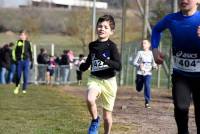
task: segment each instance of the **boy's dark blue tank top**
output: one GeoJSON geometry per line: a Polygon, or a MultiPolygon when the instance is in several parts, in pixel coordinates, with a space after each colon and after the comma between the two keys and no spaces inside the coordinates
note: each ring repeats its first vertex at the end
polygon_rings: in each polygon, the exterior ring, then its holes
{"type": "Polygon", "coordinates": [[[166,29],[169,29],[172,39],[172,49],[174,62],[173,73],[179,73],[177,74],[193,77],[200,77],[200,37],[198,37],[197,30],[200,25],[200,12],[198,11],[191,16],[185,16],[180,12],[170,14],[166,16],[160,21],[157,23],[153,29],[151,38],[152,48],[157,48],[159,45],[160,40],[161,36],[161,32],[166,29]]]}

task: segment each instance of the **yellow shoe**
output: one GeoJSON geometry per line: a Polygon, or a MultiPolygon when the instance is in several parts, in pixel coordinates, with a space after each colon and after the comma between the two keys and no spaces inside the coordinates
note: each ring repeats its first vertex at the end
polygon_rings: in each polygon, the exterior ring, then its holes
{"type": "Polygon", "coordinates": [[[14,90],[14,94],[18,94],[19,92],[20,85],[18,85],[14,90]]]}
{"type": "Polygon", "coordinates": [[[27,94],[25,93],[28,91],[24,90],[22,92],[23,94],[27,94]]]}

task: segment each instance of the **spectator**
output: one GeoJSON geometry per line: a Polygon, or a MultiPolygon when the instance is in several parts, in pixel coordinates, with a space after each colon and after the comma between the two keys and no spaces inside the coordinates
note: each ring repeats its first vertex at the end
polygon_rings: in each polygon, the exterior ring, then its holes
{"type": "Polygon", "coordinates": [[[84,57],[84,55],[82,54],[80,54],[79,57],[78,61],[77,59],[76,62],[74,64],[76,67],[76,71],[77,77],[78,85],[81,85],[82,79],[82,70],[81,72],[79,68],[81,64],[85,62],[84,57]]]}
{"type": "Polygon", "coordinates": [[[56,66],[55,70],[55,74],[54,77],[55,75],[55,80],[56,84],[59,84],[60,82],[61,73],[60,75],[61,71],[60,70],[60,66],[59,66],[61,61],[61,57],[56,55],[55,56],[55,61],[56,65],[59,65],[57,66],[56,66]]]}
{"type": "Polygon", "coordinates": [[[67,50],[67,54],[69,58],[69,61],[72,63],[74,59],[74,54],[72,50],[67,50]]]}
{"type": "Polygon", "coordinates": [[[70,51],[68,50],[64,50],[62,56],[61,57],[60,66],[61,64],[60,68],[61,66],[61,72],[62,76],[61,74],[62,82],[64,84],[66,84],[68,81],[69,74],[70,68],[69,66],[70,62],[70,57],[69,59],[70,55],[69,57],[70,53],[69,55],[70,51]]]}
{"type": "MultiPolygon", "coordinates": [[[[73,66],[73,62],[74,62],[74,54],[72,50],[68,50],[67,56],[68,55],[69,58],[69,68],[72,69],[73,66]]],[[[70,72],[69,72],[70,73],[70,72]]],[[[70,74],[69,75],[70,75],[70,74]]]]}
{"type": "Polygon", "coordinates": [[[0,54],[1,53],[0,63],[1,67],[1,84],[6,84],[6,71],[8,71],[10,67],[11,61],[11,56],[10,58],[11,51],[8,44],[6,44],[1,48],[0,52],[1,50],[0,54]]]}
{"type": "Polygon", "coordinates": [[[47,53],[47,50],[43,48],[41,48],[40,51],[39,55],[37,56],[38,68],[38,75],[37,80],[40,81],[38,82],[43,81],[44,83],[45,79],[46,66],[49,60],[49,57],[47,53]]]}
{"type": "Polygon", "coordinates": [[[51,56],[48,62],[47,69],[47,84],[50,84],[51,86],[52,82],[52,77],[54,74],[55,69],[56,65],[55,58],[54,56],[51,56]]]}
{"type": "Polygon", "coordinates": [[[8,75],[8,83],[14,82],[14,77],[16,74],[16,64],[12,56],[12,52],[14,45],[13,41],[12,43],[11,41],[9,44],[10,52],[10,54],[11,62],[8,75]]]}

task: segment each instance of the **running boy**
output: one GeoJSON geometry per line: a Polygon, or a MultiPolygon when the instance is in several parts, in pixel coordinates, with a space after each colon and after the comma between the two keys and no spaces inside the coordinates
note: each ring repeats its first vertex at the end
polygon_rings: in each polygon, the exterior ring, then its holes
{"type": "Polygon", "coordinates": [[[145,107],[148,108],[152,108],[150,107],[151,93],[151,80],[152,70],[153,68],[157,68],[157,66],[154,60],[152,52],[150,49],[150,42],[147,40],[143,40],[141,44],[143,49],[143,50],[138,51],[138,52],[134,60],[134,63],[132,63],[136,66],[137,70],[136,83],[136,89],[139,93],[143,88],[143,84],[144,85],[144,89],[145,107]]]}
{"type": "Polygon", "coordinates": [[[103,112],[104,126],[104,133],[106,134],[110,134],[112,125],[112,111],[113,109],[116,96],[117,89],[116,76],[115,78],[116,72],[121,70],[121,65],[120,56],[115,43],[110,40],[109,37],[113,34],[115,27],[115,23],[114,18],[110,15],[104,15],[98,19],[96,29],[98,37],[99,38],[95,41],[90,43],[89,46],[89,54],[86,60],[86,62],[80,65],[80,71],[86,71],[91,65],[91,74],[88,80],[88,89],[86,98],[88,109],[92,117],[92,119],[91,124],[88,130],[88,134],[98,134],[98,130],[100,125],[100,119],[97,112],[97,107],[96,102],[95,102],[98,97],[100,97],[102,101],[103,112]]]}
{"type": "Polygon", "coordinates": [[[22,30],[20,33],[19,38],[21,38],[17,41],[16,42],[15,46],[12,52],[13,59],[16,63],[16,69],[17,73],[16,82],[16,88],[14,90],[14,94],[18,94],[19,92],[21,76],[21,75],[23,71],[23,83],[22,92],[25,93],[26,93],[27,86],[28,84],[29,68],[32,68],[33,66],[32,49],[30,41],[28,41],[28,34],[26,30],[22,30]]]}
{"type": "Polygon", "coordinates": [[[179,4],[180,10],[179,12],[170,14],[166,16],[160,21],[156,25],[153,29],[152,36],[152,45],[154,58],[157,64],[162,64],[163,62],[164,56],[158,49],[159,44],[162,31],[166,29],[169,29],[172,36],[172,49],[174,62],[173,66],[172,83],[172,91],[174,106],[174,112],[175,118],[177,125],[178,130],[178,134],[189,134],[188,127],[188,120],[189,108],[192,94],[195,110],[195,115],[197,130],[197,134],[200,134],[200,90],[199,86],[200,78],[200,23],[200,13],[197,9],[197,5],[200,0],[178,0],[179,4]]]}

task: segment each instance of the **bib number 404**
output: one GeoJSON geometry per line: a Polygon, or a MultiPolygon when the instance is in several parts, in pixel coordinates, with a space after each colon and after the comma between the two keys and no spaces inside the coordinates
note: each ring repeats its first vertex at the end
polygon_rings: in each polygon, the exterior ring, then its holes
{"type": "Polygon", "coordinates": [[[196,61],[194,60],[180,59],[178,62],[178,64],[184,67],[196,67],[196,61]]]}

